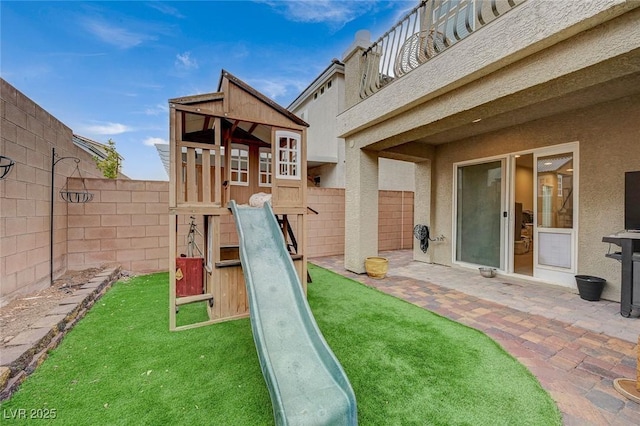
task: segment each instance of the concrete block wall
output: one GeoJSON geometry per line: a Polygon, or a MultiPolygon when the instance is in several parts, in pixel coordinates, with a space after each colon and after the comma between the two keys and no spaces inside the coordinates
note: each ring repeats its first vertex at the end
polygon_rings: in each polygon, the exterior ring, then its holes
{"type": "Polygon", "coordinates": [[[410,249],[413,247],[413,192],[399,191],[380,191],[378,202],[379,206],[378,229],[378,247],[379,251],[387,250],[410,249]]]}
{"type": "MultiPolygon", "coordinates": [[[[168,182],[144,181],[127,181],[103,179],[85,179],[85,185],[95,195],[91,203],[69,205],[68,226],[68,269],[82,269],[113,262],[121,264],[123,269],[139,273],[167,270],[169,252],[168,227],[168,182]]],[[[344,253],[344,189],[309,188],[308,205],[320,214],[308,214],[308,230],[307,253],[310,258],[344,253]]],[[[382,217],[379,235],[380,250],[392,250],[412,247],[413,207],[413,193],[398,191],[380,191],[379,203],[382,217]]],[[[238,239],[232,215],[221,218],[221,241],[223,245],[237,245],[238,239]]],[[[181,214],[178,218],[178,237],[179,253],[186,253],[186,239],[189,217],[181,214]]],[[[202,216],[196,216],[198,229],[203,232],[202,216]]],[[[205,243],[200,237],[197,244],[204,249],[205,243]]]]}
{"type": "MultiPolygon", "coordinates": [[[[69,204],[68,209],[68,269],[78,270],[110,263],[119,263],[122,269],[139,273],[167,270],[168,265],[169,245],[168,182],[163,181],[114,180],[108,179],[86,179],[85,184],[94,197],[91,202],[82,204],[69,204]]],[[[181,223],[181,229],[185,234],[188,227],[185,223],[181,223]]],[[[188,217],[181,217],[183,222],[188,221],[188,217]]]]}
{"type": "MultiPolygon", "coordinates": [[[[319,188],[308,188],[308,205],[319,213],[318,215],[312,214],[307,215],[307,253],[310,258],[344,253],[345,233],[345,189],[319,188]]],[[[378,199],[379,211],[378,247],[379,251],[388,250],[409,249],[413,247],[413,192],[401,191],[390,191],[380,190],[378,199]]]]}
{"type": "MultiPolygon", "coordinates": [[[[90,155],[72,143],[72,130],[65,125],[3,79],[0,79],[0,154],[10,158],[16,163],[10,173],[0,181],[0,306],[16,295],[26,293],[44,288],[50,284],[50,223],[52,147],[60,157],[72,156],[81,159],[78,168],[84,177],[96,177],[101,175],[90,155]]],[[[65,272],[67,265],[67,205],[58,194],[65,184],[67,176],[78,175],[75,161],[68,159],[58,162],[55,168],[54,211],[53,220],[54,234],[53,279],[65,272]]]]}
{"type": "Polygon", "coordinates": [[[307,195],[307,205],[319,213],[317,215],[309,212],[307,216],[307,254],[310,258],[322,256],[340,254],[344,253],[345,227],[345,202],[344,189],[309,187],[307,195]]]}

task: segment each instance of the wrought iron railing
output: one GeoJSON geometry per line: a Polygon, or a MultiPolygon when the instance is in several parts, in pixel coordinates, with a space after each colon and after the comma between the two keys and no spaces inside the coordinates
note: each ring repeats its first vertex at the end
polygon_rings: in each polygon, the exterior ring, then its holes
{"type": "Polygon", "coordinates": [[[360,90],[360,98],[365,99],[395,79],[399,78],[423,64],[510,10],[527,0],[424,0],[367,49],[363,54],[363,63],[360,90]]]}

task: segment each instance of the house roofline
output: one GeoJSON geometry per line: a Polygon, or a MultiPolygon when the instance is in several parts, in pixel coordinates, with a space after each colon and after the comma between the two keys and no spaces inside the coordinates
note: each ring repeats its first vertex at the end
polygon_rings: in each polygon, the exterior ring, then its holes
{"type": "MultiPolygon", "coordinates": [[[[93,156],[97,156],[101,159],[105,159],[107,155],[106,151],[107,145],[90,139],[86,137],[73,133],[72,136],[72,140],[73,144],[82,149],[93,156]]],[[[118,153],[119,159],[124,160],[124,158],[118,153]]]]}
{"type": "Polygon", "coordinates": [[[329,66],[316,77],[291,103],[287,108],[288,110],[292,110],[296,108],[307,98],[328,80],[328,79],[335,74],[340,73],[344,74],[344,63],[335,58],[334,58],[329,66]]]}

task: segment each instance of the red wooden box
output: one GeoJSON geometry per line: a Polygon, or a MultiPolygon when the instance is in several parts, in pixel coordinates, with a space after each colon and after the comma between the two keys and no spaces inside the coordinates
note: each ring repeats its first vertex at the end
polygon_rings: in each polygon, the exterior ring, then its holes
{"type": "Polygon", "coordinates": [[[199,257],[178,257],[176,260],[176,297],[182,297],[203,294],[203,258],[199,257]]]}

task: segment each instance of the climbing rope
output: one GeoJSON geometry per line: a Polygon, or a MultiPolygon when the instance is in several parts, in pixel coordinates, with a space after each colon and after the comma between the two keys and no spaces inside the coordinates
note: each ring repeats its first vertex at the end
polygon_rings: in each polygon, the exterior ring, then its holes
{"type": "Polygon", "coordinates": [[[429,245],[429,241],[436,241],[431,239],[429,233],[429,228],[427,225],[417,224],[414,228],[413,232],[415,237],[420,241],[420,247],[424,254],[427,252],[429,245]]]}

